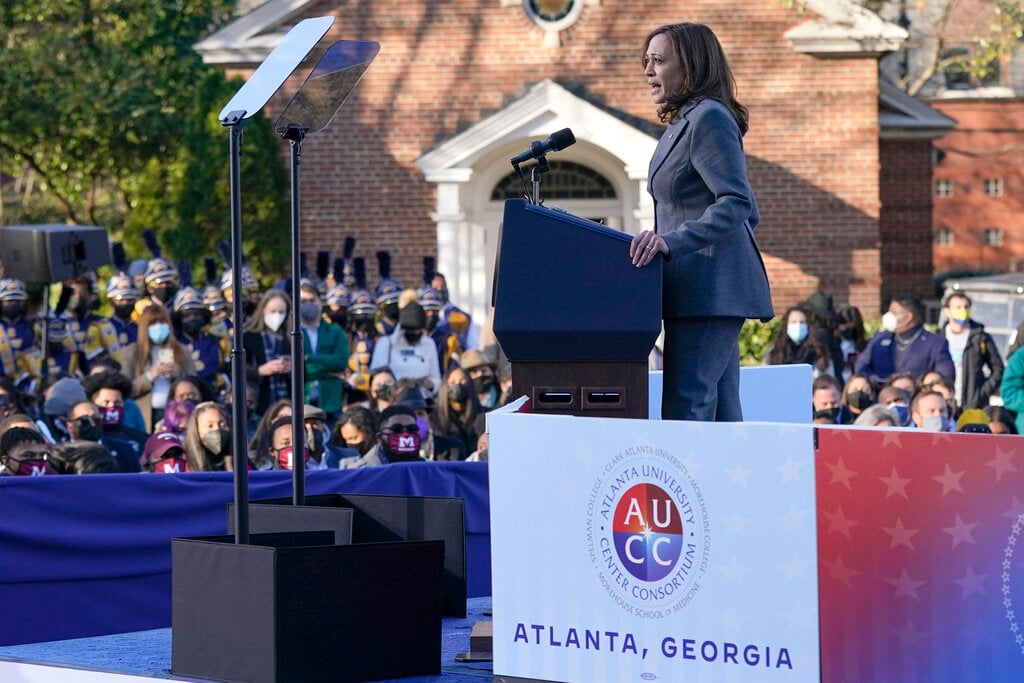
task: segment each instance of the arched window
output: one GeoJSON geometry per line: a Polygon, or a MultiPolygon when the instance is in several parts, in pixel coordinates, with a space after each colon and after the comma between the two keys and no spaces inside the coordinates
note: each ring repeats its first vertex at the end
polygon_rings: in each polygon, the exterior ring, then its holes
{"type": "MultiPolygon", "coordinates": [[[[549,163],[550,171],[543,176],[541,183],[541,193],[544,199],[559,200],[580,199],[578,200],[617,199],[616,189],[605,176],[590,168],[574,162],[556,161],[549,163]]],[[[513,171],[500,180],[492,190],[491,201],[500,201],[522,197],[523,187],[518,175],[513,171]]],[[[528,184],[530,180],[529,168],[523,168],[528,184]]]]}

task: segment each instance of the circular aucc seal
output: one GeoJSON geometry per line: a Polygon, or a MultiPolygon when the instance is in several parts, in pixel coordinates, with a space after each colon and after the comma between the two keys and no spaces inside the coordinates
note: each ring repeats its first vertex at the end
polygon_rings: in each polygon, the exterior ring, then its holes
{"type": "Polygon", "coordinates": [[[708,567],[711,546],[710,523],[703,494],[687,467],[673,454],[654,446],[637,446],[618,453],[606,463],[602,475],[595,480],[589,496],[586,513],[586,538],[588,553],[601,584],[613,601],[628,612],[642,617],[659,618],[684,608],[700,588],[702,578],[708,567]]]}

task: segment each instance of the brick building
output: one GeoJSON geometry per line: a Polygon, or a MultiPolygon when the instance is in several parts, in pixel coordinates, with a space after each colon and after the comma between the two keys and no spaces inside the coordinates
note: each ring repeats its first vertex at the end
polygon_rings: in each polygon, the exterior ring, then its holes
{"type": "Polygon", "coordinates": [[[957,128],[936,142],[936,162],[934,170],[934,260],[937,275],[954,271],[1018,271],[1024,259],[1024,154],[1024,101],[1018,98],[935,99],[932,106],[958,121],[957,128]]]}
{"type": "MultiPolygon", "coordinates": [[[[436,254],[455,301],[480,316],[486,313],[502,199],[511,188],[509,158],[558,129],[570,126],[579,142],[548,159],[559,164],[543,183],[546,201],[632,233],[653,223],[653,207],[646,191],[647,167],[660,130],[640,67],[640,49],[647,33],[658,25],[685,20],[709,24],[722,40],[738,81],[739,98],[751,111],[751,129],[745,140],[749,174],[763,214],[758,236],[779,310],[821,289],[874,315],[891,276],[900,288],[928,293],[932,254],[907,245],[931,244],[930,177],[931,139],[947,130],[950,122],[878,80],[878,58],[898,47],[906,32],[848,0],[809,0],[792,9],[777,0],[665,2],[661,0],[461,0],[418,2],[391,0],[269,0],[196,45],[206,61],[243,74],[256,66],[295,22],[310,16],[336,15],[329,39],[379,40],[381,52],[330,127],[303,143],[303,239],[308,248],[338,250],[345,235],[358,237],[357,256],[390,249],[399,280],[418,286],[422,255],[436,254]]],[[[266,109],[274,117],[301,81],[287,84],[266,109]]]]}

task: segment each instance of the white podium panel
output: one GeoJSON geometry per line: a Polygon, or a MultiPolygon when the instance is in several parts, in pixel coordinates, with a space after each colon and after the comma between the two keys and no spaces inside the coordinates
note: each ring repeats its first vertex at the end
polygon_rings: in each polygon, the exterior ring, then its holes
{"type": "Polygon", "coordinates": [[[489,415],[494,669],[495,675],[560,682],[617,683],[632,681],[820,681],[813,436],[810,425],[649,421],[503,413],[489,415]]]}

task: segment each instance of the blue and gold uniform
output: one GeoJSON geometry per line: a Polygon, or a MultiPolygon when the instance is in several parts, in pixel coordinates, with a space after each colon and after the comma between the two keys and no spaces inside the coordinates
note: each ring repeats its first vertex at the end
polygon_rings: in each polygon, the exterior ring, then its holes
{"type": "Polygon", "coordinates": [[[197,375],[216,391],[226,388],[227,382],[225,372],[230,356],[230,348],[228,340],[224,337],[211,333],[208,328],[211,318],[210,310],[204,305],[200,292],[191,286],[186,286],[177,293],[172,306],[172,319],[175,325],[177,339],[189,354],[195,367],[197,375]]]}

